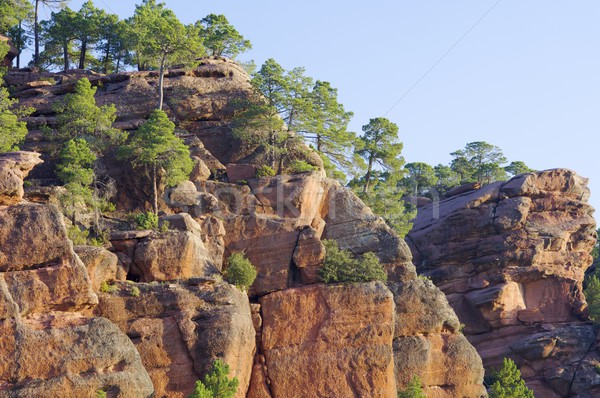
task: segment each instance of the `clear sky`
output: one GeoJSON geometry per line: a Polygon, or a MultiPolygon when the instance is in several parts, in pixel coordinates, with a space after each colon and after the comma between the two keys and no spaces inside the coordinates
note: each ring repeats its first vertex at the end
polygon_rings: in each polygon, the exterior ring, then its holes
{"type": "MultiPolygon", "coordinates": [[[[224,0],[218,1],[166,0],[167,4],[184,23],[194,22],[210,13],[225,14],[229,20],[255,47],[238,58],[245,60],[255,59],[257,66],[272,56],[287,69],[304,65],[308,76],[328,81],[338,88],[340,101],[355,114],[351,126],[356,132],[373,117],[385,116],[399,125],[406,160],[433,164],[450,162],[449,153],[472,141],[486,141],[500,147],[509,160],[521,160],[536,170],[566,166],[591,179],[592,205],[600,208],[600,173],[598,152],[600,115],[600,2],[596,0],[498,0],[344,1],[307,0],[295,2],[267,0],[224,0]]],[[[95,4],[125,18],[133,14],[135,1],[111,0],[96,0],[95,4]]],[[[71,0],[70,7],[78,10],[83,0],[71,0]]]]}

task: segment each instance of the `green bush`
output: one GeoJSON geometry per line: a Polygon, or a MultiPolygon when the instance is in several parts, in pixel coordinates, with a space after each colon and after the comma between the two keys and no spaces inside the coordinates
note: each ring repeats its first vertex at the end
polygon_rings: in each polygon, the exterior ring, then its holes
{"type": "Polygon", "coordinates": [[[227,260],[227,267],[225,271],[225,279],[230,283],[235,285],[241,289],[246,289],[251,286],[257,275],[257,271],[250,261],[241,253],[233,253],[227,260]]]}
{"type": "Polygon", "coordinates": [[[355,259],[352,254],[347,250],[340,250],[337,242],[330,240],[323,240],[326,250],[326,255],[323,265],[319,271],[319,276],[322,282],[327,283],[354,283],[376,281],[387,281],[387,275],[380,263],[378,258],[373,252],[368,252],[355,259]]]}
{"type": "Polygon", "coordinates": [[[89,231],[85,229],[80,229],[78,226],[74,225],[68,228],[67,232],[68,238],[72,241],[74,245],[85,245],[87,244],[87,240],[89,233],[89,231]]]}
{"type": "Polygon", "coordinates": [[[117,291],[118,290],[118,286],[109,284],[107,281],[103,281],[100,286],[100,291],[104,293],[113,293],[117,291]]]}
{"type": "Polygon", "coordinates": [[[295,160],[289,165],[288,169],[290,174],[295,174],[307,172],[310,172],[318,170],[318,167],[312,165],[304,161],[300,160],[295,160]]]}
{"type": "Polygon", "coordinates": [[[131,296],[136,297],[138,297],[139,296],[141,292],[138,286],[132,286],[129,291],[131,296]]]}
{"type": "Polygon", "coordinates": [[[269,166],[265,165],[261,165],[263,166],[258,167],[256,171],[256,177],[258,178],[267,177],[271,177],[275,175],[276,174],[273,168],[269,166]]]}
{"type": "Polygon", "coordinates": [[[107,396],[106,392],[103,390],[98,390],[96,394],[96,398],[106,398],[107,396]]]}
{"type": "Polygon", "coordinates": [[[423,391],[422,386],[422,382],[418,376],[414,376],[408,384],[405,389],[398,391],[397,398],[427,398],[423,391]]]}
{"type": "Polygon", "coordinates": [[[210,371],[203,379],[203,381],[197,381],[193,392],[187,398],[232,398],[236,394],[239,383],[237,377],[229,378],[230,369],[228,365],[219,360],[215,360],[210,371]]]}
{"type": "Polygon", "coordinates": [[[515,363],[510,359],[504,358],[503,363],[503,367],[498,371],[494,372],[493,377],[494,381],[489,392],[489,398],[534,398],[533,391],[526,387],[524,380],[521,378],[521,374],[515,363]]]}
{"type": "Polygon", "coordinates": [[[135,224],[137,229],[142,230],[150,229],[154,229],[158,228],[159,219],[157,215],[152,212],[146,212],[144,213],[138,213],[133,215],[133,220],[135,224]]]}

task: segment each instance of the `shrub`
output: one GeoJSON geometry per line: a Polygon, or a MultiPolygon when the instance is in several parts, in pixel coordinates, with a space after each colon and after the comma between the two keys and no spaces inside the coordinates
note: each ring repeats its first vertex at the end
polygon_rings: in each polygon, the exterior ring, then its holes
{"type": "Polygon", "coordinates": [[[96,394],[96,398],[106,398],[107,396],[106,392],[103,390],[98,390],[96,394]]]}
{"type": "Polygon", "coordinates": [[[300,160],[294,160],[290,165],[288,169],[291,174],[295,174],[307,172],[310,172],[318,170],[318,168],[304,161],[300,160]]]}
{"type": "Polygon", "coordinates": [[[322,282],[329,283],[352,283],[376,281],[387,281],[387,275],[380,263],[378,258],[373,252],[368,252],[355,259],[348,250],[340,250],[337,242],[330,240],[323,240],[326,250],[326,254],[323,266],[319,271],[319,275],[322,282]]]}
{"type": "Polygon", "coordinates": [[[133,220],[135,224],[137,229],[141,230],[150,229],[154,229],[158,228],[158,224],[159,220],[158,216],[152,212],[147,212],[143,213],[138,213],[133,215],[133,220]]]}
{"type": "Polygon", "coordinates": [[[267,165],[263,165],[259,167],[258,167],[256,171],[256,177],[258,178],[267,177],[271,177],[275,175],[276,174],[273,168],[267,165]]]}
{"type": "Polygon", "coordinates": [[[225,279],[230,283],[235,285],[239,288],[244,290],[251,286],[257,275],[257,271],[250,261],[241,253],[233,253],[227,260],[228,265],[225,274],[225,279]]]}
{"type": "Polygon", "coordinates": [[[89,231],[85,229],[81,229],[77,226],[75,225],[70,226],[67,231],[68,238],[72,241],[74,245],[85,245],[87,244],[87,240],[89,233],[89,231]]]}
{"type": "Polygon", "coordinates": [[[118,290],[118,286],[109,284],[107,281],[103,281],[100,286],[100,291],[104,293],[112,293],[117,291],[118,290]]]}
{"type": "Polygon", "coordinates": [[[197,381],[193,392],[187,398],[232,398],[236,394],[239,383],[237,377],[229,378],[230,367],[220,360],[215,360],[209,373],[203,377],[203,381],[197,381]]]}
{"type": "Polygon", "coordinates": [[[514,398],[534,398],[533,391],[526,387],[524,380],[521,378],[521,374],[515,363],[510,359],[504,358],[503,363],[503,367],[498,371],[494,372],[493,376],[494,382],[491,387],[489,393],[489,398],[503,398],[507,397],[514,398]]]}
{"type": "Polygon", "coordinates": [[[140,294],[141,293],[139,287],[135,286],[132,286],[130,289],[130,295],[134,297],[138,297],[140,294]]]}
{"type": "Polygon", "coordinates": [[[397,398],[426,398],[426,396],[423,392],[422,386],[422,382],[418,376],[414,376],[408,384],[405,389],[398,391],[397,398]]]}

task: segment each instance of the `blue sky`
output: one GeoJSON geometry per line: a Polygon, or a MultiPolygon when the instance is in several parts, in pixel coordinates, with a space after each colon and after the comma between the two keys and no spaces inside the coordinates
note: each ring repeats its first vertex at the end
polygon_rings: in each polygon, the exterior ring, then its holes
{"type": "MultiPolygon", "coordinates": [[[[373,117],[385,116],[399,125],[406,160],[431,163],[449,163],[451,152],[472,141],[487,141],[502,148],[509,160],[522,160],[535,169],[568,167],[591,179],[593,205],[600,208],[600,173],[598,152],[600,113],[600,2],[593,0],[564,1],[494,0],[356,1],[313,1],[286,2],[269,0],[208,2],[185,0],[166,0],[167,5],[186,23],[194,22],[210,13],[225,14],[232,24],[253,43],[254,49],[240,56],[240,60],[254,59],[258,65],[272,57],[286,68],[305,66],[307,74],[317,79],[329,81],[338,88],[340,101],[355,114],[351,126],[356,132],[373,117]]],[[[95,0],[96,5],[125,17],[132,16],[135,2],[112,0],[95,0]]],[[[78,9],[83,0],[69,2],[71,8],[78,9]]]]}

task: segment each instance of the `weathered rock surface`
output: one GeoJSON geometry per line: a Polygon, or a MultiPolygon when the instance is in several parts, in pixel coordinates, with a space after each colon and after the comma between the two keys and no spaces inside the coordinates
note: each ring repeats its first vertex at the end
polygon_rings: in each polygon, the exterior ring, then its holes
{"type": "Polygon", "coordinates": [[[19,202],[23,199],[24,192],[23,187],[23,180],[35,166],[41,163],[40,154],[32,152],[22,152],[13,152],[0,154],[0,206],[15,204],[19,202]]]}
{"type": "Polygon", "coordinates": [[[83,246],[75,246],[74,250],[85,266],[91,281],[92,288],[94,292],[99,292],[102,282],[109,282],[126,279],[127,273],[119,262],[118,257],[113,253],[101,247],[83,246]]]}
{"type": "Polygon", "coordinates": [[[536,396],[553,397],[586,396],[573,380],[594,379],[589,372],[590,357],[595,357],[595,333],[591,325],[585,322],[586,305],[582,290],[584,272],[592,262],[591,251],[596,241],[595,222],[592,216],[593,210],[587,202],[589,195],[587,180],[569,170],[557,169],[518,176],[507,182],[493,183],[478,190],[456,195],[420,209],[407,240],[412,250],[418,270],[429,276],[447,296],[449,302],[465,325],[464,332],[481,356],[486,369],[500,365],[503,357],[513,358],[520,367],[527,382],[536,392],[536,396]]]}
{"type": "Polygon", "coordinates": [[[100,301],[93,314],[109,319],[131,338],[140,354],[144,365],[152,380],[156,391],[155,396],[172,398],[187,397],[192,390],[196,381],[207,372],[215,359],[222,359],[231,366],[231,376],[236,376],[240,382],[237,397],[245,397],[249,384],[255,345],[255,335],[247,296],[231,285],[222,283],[191,281],[179,284],[140,284],[121,283],[116,293],[99,293],[100,301]],[[132,296],[131,290],[135,285],[140,291],[139,296],[132,296]]]}
{"type": "MultiPolygon", "coordinates": [[[[346,286],[325,286],[321,285],[291,289],[266,295],[261,298],[263,325],[261,343],[272,397],[317,397],[321,396],[342,397],[394,397],[396,393],[392,344],[394,325],[394,303],[392,294],[381,282],[346,286]]],[[[255,382],[260,383],[260,379],[255,376],[255,382]]]]}
{"type": "Polygon", "coordinates": [[[98,302],[84,265],[74,252],[58,209],[52,206],[24,203],[0,208],[0,358],[0,397],[36,397],[57,396],[70,397],[93,396],[101,389],[116,397],[150,397],[154,390],[151,381],[131,341],[114,325],[105,319],[82,316],[81,311],[92,307],[98,302]]]}

